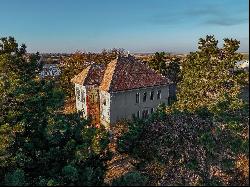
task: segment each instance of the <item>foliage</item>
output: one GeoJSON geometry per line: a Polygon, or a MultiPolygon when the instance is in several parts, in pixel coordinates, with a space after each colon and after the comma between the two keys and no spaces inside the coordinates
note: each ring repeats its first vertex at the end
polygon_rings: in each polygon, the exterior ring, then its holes
{"type": "Polygon", "coordinates": [[[20,169],[17,169],[13,172],[7,173],[5,177],[5,185],[10,186],[24,186],[25,184],[25,176],[24,171],[20,169]]]}
{"type": "Polygon", "coordinates": [[[135,143],[138,138],[141,134],[144,124],[142,120],[136,119],[136,120],[132,122],[128,122],[128,125],[129,131],[124,134],[118,142],[118,150],[122,152],[125,151],[130,151],[134,149],[135,147],[135,143]]]}
{"type": "Polygon", "coordinates": [[[240,42],[236,40],[230,39],[224,39],[224,45],[221,49],[217,47],[218,41],[212,36],[206,36],[205,40],[201,38],[199,41],[198,51],[190,53],[185,60],[182,65],[182,81],[178,85],[178,91],[177,96],[178,102],[176,103],[176,107],[181,110],[187,109],[188,110],[193,111],[199,108],[205,107],[212,111],[214,106],[216,106],[220,102],[225,102],[230,101],[230,108],[236,108],[240,106],[241,102],[238,97],[240,90],[242,86],[241,82],[244,80],[247,75],[243,72],[239,73],[234,72],[235,63],[242,59],[242,55],[236,52],[238,50],[240,42]]]}
{"type": "Polygon", "coordinates": [[[181,76],[180,71],[180,63],[181,59],[180,58],[175,56],[168,53],[162,52],[156,52],[152,58],[148,63],[150,67],[157,71],[163,75],[167,77],[176,84],[176,83],[180,81],[181,76]]]}
{"type": "Polygon", "coordinates": [[[122,135],[118,142],[118,150],[121,152],[127,151],[132,152],[140,151],[137,148],[137,141],[140,137],[141,136],[145,126],[149,124],[156,119],[161,120],[167,119],[166,118],[166,114],[165,110],[166,108],[165,104],[161,104],[153,114],[149,118],[145,120],[136,118],[132,121],[129,121],[126,125],[129,130],[122,135]]]}
{"type": "Polygon", "coordinates": [[[13,37],[1,39],[0,52],[0,134],[0,184],[7,185],[46,185],[50,186],[59,185],[101,185],[105,169],[106,149],[108,143],[106,131],[91,126],[87,120],[81,119],[77,113],[67,115],[59,113],[60,109],[64,102],[64,94],[60,88],[58,88],[53,80],[40,80],[37,74],[39,69],[36,56],[31,56],[29,60],[25,59],[26,54],[24,44],[19,48],[13,37]],[[91,175],[83,177],[86,171],[91,171],[91,175]]]}
{"type": "Polygon", "coordinates": [[[166,68],[166,75],[172,82],[173,80],[173,83],[177,84],[181,79],[181,75],[180,62],[180,58],[172,58],[170,62],[166,68]]]}
{"type": "Polygon", "coordinates": [[[130,145],[129,149],[120,149],[141,162],[137,166],[137,171],[142,171],[148,175],[148,184],[153,185],[215,185],[247,185],[249,176],[245,174],[245,170],[246,165],[241,164],[241,169],[236,168],[237,164],[238,155],[243,155],[248,158],[249,152],[249,138],[242,135],[248,131],[249,116],[247,113],[249,107],[245,106],[244,108],[232,110],[227,109],[226,116],[224,112],[215,114],[210,112],[205,108],[195,114],[188,111],[183,111],[173,110],[160,117],[159,113],[154,114],[148,119],[143,121],[139,124],[134,122],[134,126],[128,125],[128,132],[117,140],[123,143],[117,145],[122,147],[126,141],[126,145],[130,145]],[[135,136],[130,136],[136,127],[137,124],[140,129],[139,135],[135,136]]]}
{"type": "Polygon", "coordinates": [[[142,175],[138,172],[130,172],[128,173],[127,173],[121,177],[117,179],[112,182],[112,186],[143,186],[147,184],[147,177],[142,175]]]}
{"type": "Polygon", "coordinates": [[[161,73],[161,74],[166,75],[166,67],[167,69],[165,57],[165,52],[156,52],[153,57],[149,62],[149,66],[155,70],[161,73]]]}
{"type": "MultiPolygon", "coordinates": [[[[236,52],[239,46],[239,41],[226,39],[222,50],[217,47],[217,42],[211,35],[204,39],[200,39],[199,51],[190,54],[183,65],[181,81],[178,85],[180,90],[177,104],[167,108],[162,104],[148,119],[136,119],[125,124],[124,133],[119,132],[118,145],[118,150],[134,158],[140,162],[135,164],[136,169],[113,181],[113,185],[189,185],[248,185],[249,175],[249,139],[248,135],[249,121],[249,104],[238,102],[238,92],[244,83],[245,73],[232,71],[235,61],[241,59],[241,55],[236,52]]],[[[82,70],[87,61],[95,61],[99,63],[107,63],[122,51],[104,51],[100,54],[86,54],[76,53],[64,62],[64,72],[61,78],[60,88],[53,80],[40,80],[38,76],[39,68],[38,60],[39,54],[33,55],[26,60],[27,54],[25,45],[19,46],[13,37],[0,39],[0,185],[7,185],[53,186],[68,185],[102,185],[109,153],[107,146],[109,142],[107,133],[104,129],[91,126],[88,120],[81,119],[78,113],[68,114],[60,113],[65,93],[69,96],[73,89],[69,87],[71,77],[82,70]]],[[[152,61],[154,66],[163,72],[168,72],[163,53],[158,53],[152,61]]],[[[172,64],[170,69],[174,69],[178,72],[178,64],[172,64]]]]}

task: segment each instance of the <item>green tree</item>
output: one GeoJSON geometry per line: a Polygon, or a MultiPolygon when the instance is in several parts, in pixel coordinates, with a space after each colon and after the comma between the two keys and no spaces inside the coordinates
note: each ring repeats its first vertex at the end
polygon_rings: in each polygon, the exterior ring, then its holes
{"type": "Polygon", "coordinates": [[[183,63],[181,72],[182,76],[182,81],[178,83],[178,91],[177,96],[178,102],[176,103],[176,107],[182,110],[186,109],[192,111],[201,108],[208,107],[210,111],[211,109],[219,103],[224,101],[230,102],[232,106],[236,107],[240,102],[238,98],[240,91],[242,81],[246,75],[243,73],[235,73],[234,69],[236,61],[242,60],[242,55],[236,52],[238,50],[240,42],[236,40],[232,39],[224,39],[224,45],[221,49],[217,47],[218,41],[212,36],[208,36],[204,39],[200,38],[198,48],[199,50],[195,52],[191,52],[183,63]]]}
{"type": "Polygon", "coordinates": [[[166,76],[172,81],[173,81],[174,84],[176,84],[180,81],[181,77],[180,60],[179,58],[175,58],[173,59],[172,59],[166,68],[166,76]]]}
{"type": "Polygon", "coordinates": [[[149,66],[155,70],[161,73],[161,74],[166,75],[166,67],[167,69],[165,57],[165,52],[156,52],[153,57],[149,62],[149,66]]]}
{"type": "Polygon", "coordinates": [[[36,59],[32,57],[30,60],[26,60],[25,44],[19,47],[14,38],[1,38],[0,49],[0,133],[0,184],[7,185],[39,185],[83,185],[86,183],[77,177],[82,175],[87,168],[92,168],[93,172],[87,184],[98,185],[102,184],[105,166],[104,167],[105,154],[104,150],[107,146],[107,133],[101,129],[97,129],[90,126],[89,121],[81,119],[77,113],[66,115],[59,112],[63,104],[64,95],[61,89],[57,87],[53,80],[41,80],[38,75],[38,68],[36,59]],[[100,143],[96,140],[97,136],[100,143]]]}
{"type": "Polygon", "coordinates": [[[148,178],[145,176],[140,174],[139,172],[135,171],[133,172],[131,172],[127,173],[121,177],[117,179],[112,182],[112,186],[143,186],[147,184],[148,178]]]}
{"type": "Polygon", "coordinates": [[[24,171],[19,169],[17,169],[13,172],[9,173],[6,174],[5,180],[5,184],[8,186],[24,186],[25,184],[25,178],[24,171]]]}

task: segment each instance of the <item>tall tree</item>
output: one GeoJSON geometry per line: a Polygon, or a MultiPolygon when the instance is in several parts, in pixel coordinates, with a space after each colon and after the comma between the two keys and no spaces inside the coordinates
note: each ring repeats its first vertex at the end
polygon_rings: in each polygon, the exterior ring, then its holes
{"type": "Polygon", "coordinates": [[[167,69],[165,57],[165,52],[156,52],[153,57],[149,62],[149,66],[155,70],[161,73],[161,74],[166,75],[166,67],[167,69]]]}
{"type": "Polygon", "coordinates": [[[88,121],[81,119],[78,114],[65,115],[58,113],[58,109],[62,106],[64,95],[60,89],[56,88],[53,80],[46,81],[39,79],[36,60],[32,56],[31,60],[25,60],[26,53],[24,44],[20,48],[13,37],[0,39],[0,185],[75,185],[101,185],[104,168],[102,160],[106,158],[103,151],[106,147],[107,141],[105,131],[90,126],[88,121]]]}
{"type": "Polygon", "coordinates": [[[178,58],[172,58],[170,62],[166,68],[166,76],[172,81],[173,81],[174,84],[176,84],[180,81],[181,77],[180,61],[180,59],[178,58]]]}
{"type": "Polygon", "coordinates": [[[207,107],[211,109],[217,104],[223,102],[229,101],[231,104],[231,106],[239,104],[241,102],[238,98],[240,91],[242,79],[244,79],[245,73],[235,73],[234,71],[235,63],[242,59],[242,54],[235,52],[238,50],[240,42],[236,40],[232,39],[224,39],[224,44],[222,48],[217,47],[218,42],[214,36],[206,36],[205,39],[200,38],[198,45],[198,51],[190,53],[185,60],[182,65],[182,81],[178,85],[178,91],[177,97],[178,101],[176,105],[180,110],[186,109],[192,111],[202,107],[207,107]]]}

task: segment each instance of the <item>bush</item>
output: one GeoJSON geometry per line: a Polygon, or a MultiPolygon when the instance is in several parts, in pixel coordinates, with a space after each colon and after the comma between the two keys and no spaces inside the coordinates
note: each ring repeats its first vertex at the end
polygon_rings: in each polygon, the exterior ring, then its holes
{"type": "Polygon", "coordinates": [[[14,172],[8,173],[6,174],[5,179],[5,185],[8,186],[23,186],[25,183],[25,176],[24,171],[20,169],[16,169],[14,172]]]}
{"type": "Polygon", "coordinates": [[[138,172],[130,172],[117,179],[112,182],[112,186],[143,186],[147,184],[148,178],[146,176],[142,175],[138,172]]]}

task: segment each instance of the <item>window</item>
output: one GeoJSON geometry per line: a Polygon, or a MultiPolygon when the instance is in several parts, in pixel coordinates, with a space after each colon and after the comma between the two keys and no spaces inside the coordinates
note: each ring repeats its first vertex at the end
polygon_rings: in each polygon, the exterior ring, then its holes
{"type": "Polygon", "coordinates": [[[157,99],[161,99],[161,90],[158,90],[157,95],[157,99]]]}
{"type": "Polygon", "coordinates": [[[146,102],[147,93],[145,92],[144,91],[143,98],[143,102],[146,102]]]}
{"type": "Polygon", "coordinates": [[[136,93],[136,103],[139,103],[139,99],[140,95],[139,93],[136,93]]]}
{"type": "Polygon", "coordinates": [[[85,97],[84,92],[85,91],[81,90],[81,102],[85,103],[85,97]]]}
{"type": "Polygon", "coordinates": [[[104,97],[103,101],[103,105],[107,106],[106,105],[106,99],[104,97]]]}
{"type": "Polygon", "coordinates": [[[150,96],[150,100],[153,100],[154,98],[154,91],[151,91],[150,96]]]}
{"type": "Polygon", "coordinates": [[[147,118],[148,114],[148,110],[143,110],[142,112],[142,116],[143,118],[147,118]]]}
{"type": "Polygon", "coordinates": [[[137,118],[140,118],[140,111],[137,111],[137,118]]]}
{"type": "Polygon", "coordinates": [[[154,108],[151,108],[151,115],[154,111],[154,108]]]}
{"type": "Polygon", "coordinates": [[[81,101],[80,100],[80,90],[77,86],[76,89],[76,94],[77,100],[81,101]]]}

